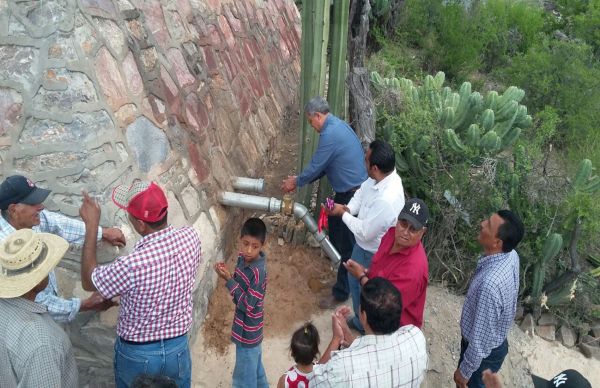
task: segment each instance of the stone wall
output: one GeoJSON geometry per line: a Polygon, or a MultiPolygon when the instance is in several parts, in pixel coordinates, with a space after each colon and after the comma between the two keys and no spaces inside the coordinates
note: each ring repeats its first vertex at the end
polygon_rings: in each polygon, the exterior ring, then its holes
{"type": "MultiPolygon", "coordinates": [[[[200,233],[204,257],[197,280],[194,334],[205,315],[208,297],[217,279],[209,266],[221,258],[237,222],[215,203],[220,189],[230,189],[230,176],[255,176],[260,174],[273,149],[286,112],[295,110],[299,74],[300,26],[298,12],[292,0],[84,0],[0,1],[0,175],[23,174],[53,191],[45,207],[77,217],[82,188],[94,194],[103,208],[102,225],[117,225],[126,231],[129,249],[137,238],[128,226],[125,217],[110,201],[111,187],[137,179],[155,180],[167,191],[170,204],[170,222],[175,225],[192,224],[200,233]]],[[[67,328],[75,345],[83,384],[102,385],[112,382],[112,347],[117,308],[101,314],[83,314],[67,328]]],[[[57,271],[64,295],[86,296],[79,283],[79,253],[75,248],[57,271]]],[[[110,247],[102,247],[101,261],[107,261],[121,253],[110,247]]]]}

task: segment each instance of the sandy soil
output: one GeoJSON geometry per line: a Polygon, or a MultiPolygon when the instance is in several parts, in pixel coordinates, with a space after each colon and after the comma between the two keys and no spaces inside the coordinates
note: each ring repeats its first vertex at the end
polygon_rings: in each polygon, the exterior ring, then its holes
{"type": "MultiPolygon", "coordinates": [[[[317,300],[328,292],[327,284],[335,278],[326,258],[321,257],[318,249],[272,245],[267,247],[269,280],[265,305],[265,340],[263,344],[263,360],[271,386],[275,386],[280,374],[294,363],[289,355],[289,340],[292,333],[306,320],[313,320],[322,337],[320,348],[324,350],[330,338],[330,311],[318,310],[317,300]]],[[[575,368],[587,376],[593,386],[600,387],[600,362],[587,359],[576,350],[568,349],[557,343],[550,343],[537,337],[531,338],[514,326],[509,339],[510,347],[509,356],[500,372],[506,387],[531,387],[530,372],[549,378],[563,369],[575,368]]],[[[459,323],[463,297],[454,295],[441,287],[433,285],[428,288],[427,304],[425,314],[424,332],[428,340],[429,366],[423,388],[453,387],[452,377],[459,355],[459,323]]],[[[201,332],[192,348],[193,364],[193,387],[230,387],[236,351],[228,339],[233,311],[233,306],[221,282],[210,300],[209,314],[201,332]]]]}

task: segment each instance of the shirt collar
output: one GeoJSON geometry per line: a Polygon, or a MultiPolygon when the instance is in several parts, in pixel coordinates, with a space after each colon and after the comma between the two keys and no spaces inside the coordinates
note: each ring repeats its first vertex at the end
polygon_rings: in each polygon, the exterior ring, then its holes
{"type": "Polygon", "coordinates": [[[496,263],[504,261],[508,255],[512,254],[512,250],[511,252],[500,252],[495,254],[484,256],[483,254],[480,258],[477,265],[478,268],[487,267],[492,265],[496,263]]]}
{"type": "Polygon", "coordinates": [[[4,217],[0,215],[0,237],[2,234],[6,234],[7,235],[15,231],[15,229],[4,217]]]}
{"type": "Polygon", "coordinates": [[[29,312],[38,314],[42,314],[47,312],[47,308],[43,305],[29,300],[22,297],[18,297],[14,298],[10,298],[0,299],[5,302],[19,309],[28,311],[29,312]]]}
{"type": "Polygon", "coordinates": [[[380,181],[375,183],[375,184],[372,189],[378,190],[382,190],[386,188],[394,179],[394,175],[397,175],[395,169],[383,179],[380,181]]]}
{"type": "Polygon", "coordinates": [[[167,227],[161,230],[152,233],[145,236],[141,239],[135,244],[134,249],[138,249],[144,245],[161,239],[165,236],[171,233],[174,229],[173,225],[168,225],[167,227]]]}

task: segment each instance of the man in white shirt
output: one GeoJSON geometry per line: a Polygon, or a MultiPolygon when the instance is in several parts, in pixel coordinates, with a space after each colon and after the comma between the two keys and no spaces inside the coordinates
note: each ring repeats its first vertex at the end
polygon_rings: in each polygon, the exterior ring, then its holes
{"type": "Polygon", "coordinates": [[[418,388],[425,377],[428,359],[424,334],[415,326],[410,324],[400,327],[400,321],[402,309],[402,300],[400,292],[392,283],[382,278],[376,277],[365,283],[360,298],[360,319],[367,335],[355,338],[346,324],[345,315],[351,314],[348,306],[341,306],[332,317],[332,329],[333,335],[329,345],[318,364],[314,366],[312,376],[309,381],[309,387],[345,387],[412,388],[418,388]],[[336,350],[348,345],[346,349],[336,350]]]}
{"type": "MultiPolygon", "coordinates": [[[[356,241],[352,253],[351,258],[366,268],[370,267],[372,257],[379,247],[381,239],[388,229],[395,225],[397,218],[405,203],[404,192],[401,177],[395,172],[395,153],[390,144],[381,140],[375,140],[370,144],[365,157],[365,161],[369,178],[362,184],[346,207],[336,203],[330,214],[336,216],[341,216],[343,221],[354,235],[356,241]]],[[[350,322],[351,326],[362,333],[363,329],[358,318],[358,309],[360,294],[360,283],[352,276],[348,276],[349,287],[355,316],[350,322]]]]}

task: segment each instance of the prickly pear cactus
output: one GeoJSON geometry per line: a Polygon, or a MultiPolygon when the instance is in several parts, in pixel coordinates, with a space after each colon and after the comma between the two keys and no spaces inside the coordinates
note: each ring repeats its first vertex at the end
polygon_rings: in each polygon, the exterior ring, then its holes
{"type": "Polygon", "coordinates": [[[532,126],[532,118],[527,113],[527,108],[519,103],[524,98],[524,91],[514,86],[510,86],[501,96],[495,91],[490,91],[484,98],[478,91],[472,91],[470,82],[464,82],[458,92],[454,92],[448,87],[443,87],[445,76],[443,72],[438,72],[435,76],[427,75],[420,85],[416,85],[410,80],[403,78],[384,78],[374,71],[371,75],[372,83],[377,90],[395,89],[401,92],[409,105],[415,106],[428,103],[434,110],[438,117],[442,137],[449,149],[456,153],[475,155],[494,155],[512,146],[517,140],[523,130],[532,126]]]}

